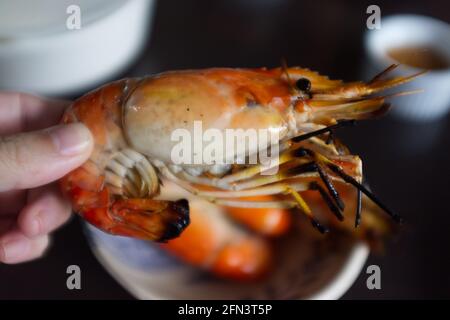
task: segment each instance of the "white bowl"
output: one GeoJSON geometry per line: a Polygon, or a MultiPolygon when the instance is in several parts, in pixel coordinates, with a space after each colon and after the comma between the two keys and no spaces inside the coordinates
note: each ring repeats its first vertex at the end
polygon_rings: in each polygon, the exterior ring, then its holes
{"type": "MultiPolygon", "coordinates": [[[[65,8],[71,1],[45,0],[46,5],[54,4],[48,16],[44,16],[45,11],[36,9],[34,19],[25,20],[20,24],[13,24],[14,18],[1,23],[3,28],[0,34],[0,89],[24,91],[47,95],[60,95],[80,92],[118,74],[135,58],[146,41],[152,16],[153,0],[107,1],[79,1],[81,12],[81,30],[70,30],[66,28],[67,15],[65,8]]],[[[23,1],[8,2],[13,9],[10,16],[21,19],[20,6],[23,1]]],[[[30,12],[30,5],[27,0],[28,8],[26,12],[30,12]]]]}
{"type": "MultiPolygon", "coordinates": [[[[366,76],[369,78],[397,61],[388,56],[387,51],[392,48],[413,47],[430,47],[436,49],[447,57],[450,62],[450,25],[434,18],[417,15],[402,14],[390,16],[383,18],[380,30],[366,30],[365,43],[366,51],[369,61],[365,64],[366,76]]],[[[437,119],[445,115],[450,108],[450,69],[431,70],[413,81],[392,92],[422,89],[422,93],[394,98],[392,102],[394,106],[392,112],[398,116],[411,120],[422,120],[426,121],[437,119]]],[[[410,66],[402,65],[394,71],[391,75],[400,76],[411,75],[422,70],[410,66]]]]}
{"type": "Polygon", "coordinates": [[[107,271],[126,289],[135,297],[141,299],[338,299],[350,288],[363,268],[369,253],[367,246],[337,233],[331,235],[327,240],[307,223],[301,229],[276,243],[277,265],[267,279],[256,283],[240,283],[219,279],[181,262],[170,256],[152,243],[129,238],[108,235],[87,224],[86,230],[94,254],[107,271]]]}

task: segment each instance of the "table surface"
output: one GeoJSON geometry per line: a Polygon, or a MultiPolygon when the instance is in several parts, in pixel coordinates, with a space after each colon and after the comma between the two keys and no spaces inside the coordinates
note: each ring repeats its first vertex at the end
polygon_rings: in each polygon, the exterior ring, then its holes
{"type": "MultiPolygon", "coordinates": [[[[363,35],[365,31],[366,8],[371,2],[359,1],[291,1],[283,0],[245,1],[183,1],[165,0],[158,3],[151,36],[145,49],[137,62],[120,76],[135,76],[176,69],[221,66],[276,66],[284,56],[291,65],[303,65],[332,77],[348,80],[359,79],[364,62],[363,35]]],[[[450,242],[450,215],[447,196],[449,196],[450,128],[449,118],[427,124],[408,123],[389,116],[377,121],[362,122],[355,128],[342,130],[339,134],[355,153],[363,157],[366,177],[376,194],[405,217],[407,222],[400,234],[388,246],[384,256],[371,256],[367,263],[380,265],[382,273],[382,290],[370,290],[366,288],[366,273],[362,273],[343,299],[450,298],[450,256],[446,247],[450,242]]],[[[0,299],[36,298],[41,299],[132,299],[130,295],[111,278],[93,256],[82,233],[80,221],[75,218],[54,234],[51,247],[44,258],[34,262],[12,266],[0,265],[0,299]],[[72,264],[80,265],[82,272],[82,290],[66,290],[66,267],[72,264]]],[[[445,1],[378,1],[383,16],[394,13],[416,13],[430,15],[450,22],[450,4],[445,1]]]]}

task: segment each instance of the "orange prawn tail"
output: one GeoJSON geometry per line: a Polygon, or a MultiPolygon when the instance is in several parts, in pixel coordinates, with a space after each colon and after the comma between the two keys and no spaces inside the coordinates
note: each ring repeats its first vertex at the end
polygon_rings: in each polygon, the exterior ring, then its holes
{"type": "MultiPolygon", "coordinates": [[[[292,224],[292,218],[290,210],[281,208],[251,208],[229,207],[225,207],[226,213],[234,220],[246,226],[251,230],[265,236],[276,237],[286,234],[289,230],[292,224]]],[[[270,196],[257,196],[259,197],[245,198],[245,200],[264,201],[276,201],[278,197],[270,196]]]]}
{"type": "Polygon", "coordinates": [[[94,149],[88,161],[78,168],[69,173],[60,180],[61,189],[70,201],[74,210],[89,223],[108,233],[156,241],[164,241],[178,236],[189,223],[189,208],[187,200],[171,201],[160,201],[145,197],[132,198],[123,196],[122,191],[107,183],[106,178],[106,165],[113,155],[119,150],[126,147],[127,143],[122,130],[122,118],[121,105],[128,92],[134,86],[136,79],[118,81],[102,87],[82,97],[73,103],[65,113],[61,123],[82,122],[89,128],[94,138],[94,149]]]}

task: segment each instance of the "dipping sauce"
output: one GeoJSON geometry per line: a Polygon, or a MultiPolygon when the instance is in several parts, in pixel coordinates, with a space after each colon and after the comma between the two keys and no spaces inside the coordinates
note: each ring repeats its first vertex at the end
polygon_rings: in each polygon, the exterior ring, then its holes
{"type": "Polygon", "coordinates": [[[448,58],[444,56],[444,54],[433,48],[429,47],[402,47],[400,48],[394,48],[387,51],[388,55],[392,58],[396,60],[400,63],[414,67],[424,69],[436,70],[441,69],[446,69],[450,67],[450,62],[448,58]]]}

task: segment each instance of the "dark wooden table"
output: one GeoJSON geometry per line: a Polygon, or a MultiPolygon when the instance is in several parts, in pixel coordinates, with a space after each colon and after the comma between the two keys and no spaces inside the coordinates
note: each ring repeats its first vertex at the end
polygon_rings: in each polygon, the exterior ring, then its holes
{"type": "MultiPolygon", "coordinates": [[[[276,66],[284,56],[291,65],[303,65],[335,78],[354,80],[360,78],[360,71],[365,62],[362,40],[367,16],[366,7],[373,2],[357,1],[290,1],[284,0],[244,1],[185,1],[165,0],[159,2],[151,37],[145,50],[133,67],[122,75],[129,76],[148,74],[172,69],[220,66],[276,66]]],[[[379,264],[382,271],[382,290],[369,291],[366,287],[366,275],[363,273],[344,297],[345,299],[416,298],[450,298],[450,255],[447,247],[450,243],[449,179],[450,175],[450,133],[449,118],[429,124],[414,124],[387,117],[379,121],[363,123],[353,129],[345,129],[340,135],[354,151],[365,160],[365,173],[374,191],[392,207],[403,214],[407,222],[399,237],[390,244],[384,257],[370,257],[368,264],[379,264]]],[[[52,246],[44,258],[34,262],[13,266],[0,265],[0,299],[36,298],[41,299],[104,299],[126,299],[133,298],[109,276],[95,259],[89,249],[78,220],[74,218],[70,223],[55,233],[52,246]],[[82,290],[66,290],[66,266],[76,264],[82,268],[82,290]]],[[[428,15],[450,22],[450,3],[446,1],[377,1],[383,16],[394,13],[416,13],[428,15]]]]}

